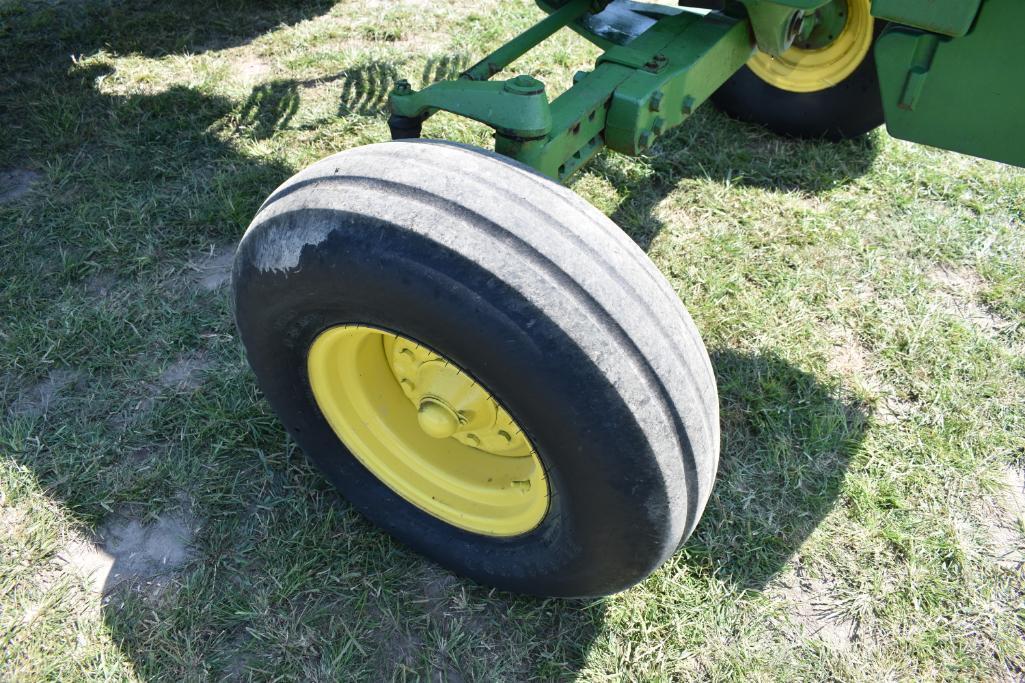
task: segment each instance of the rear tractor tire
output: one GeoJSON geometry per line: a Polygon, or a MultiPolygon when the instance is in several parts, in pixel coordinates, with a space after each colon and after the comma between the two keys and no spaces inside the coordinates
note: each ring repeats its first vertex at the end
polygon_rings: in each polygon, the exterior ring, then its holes
{"type": "Polygon", "coordinates": [[[610,594],[638,582],[666,560],[692,531],[707,501],[717,468],[719,444],[718,409],[714,375],[700,337],[679,299],[640,249],[606,217],[568,190],[505,157],[448,142],[398,141],[353,149],[324,159],[287,181],[265,202],[240,243],[233,275],[236,321],[252,367],[269,402],[297,443],[357,510],[407,545],[459,574],[499,588],[548,597],[610,594]]]}
{"type": "Polygon", "coordinates": [[[804,138],[822,138],[837,141],[860,136],[883,124],[883,109],[872,47],[883,26],[870,15],[870,0],[834,0],[818,12],[831,13],[832,26],[826,23],[778,57],[758,52],[712,96],[712,102],[719,109],[734,118],[761,125],[780,135],[804,138]]]}

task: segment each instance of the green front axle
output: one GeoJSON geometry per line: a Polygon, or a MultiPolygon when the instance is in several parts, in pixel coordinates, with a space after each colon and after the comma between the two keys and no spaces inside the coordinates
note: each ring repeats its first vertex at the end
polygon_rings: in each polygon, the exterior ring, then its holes
{"type": "Polygon", "coordinates": [[[629,155],[641,154],[668,130],[683,123],[695,109],[746,62],[756,48],[779,54],[810,28],[803,19],[827,0],[791,0],[790,5],[750,0],[739,11],[719,13],[664,8],[660,13],[637,14],[650,25],[620,45],[597,33],[589,32],[583,18],[603,8],[608,1],[569,0],[544,19],[463,73],[459,79],[435,83],[415,92],[404,80],[390,94],[392,136],[396,138],[419,137],[422,122],[436,111],[445,111],[482,122],[496,130],[496,151],[518,160],[559,181],[565,181],[604,147],[629,155]],[[550,102],[543,83],[527,75],[494,82],[488,80],[561,28],[570,26],[606,50],[591,71],[577,73],[572,87],[550,102]]]}

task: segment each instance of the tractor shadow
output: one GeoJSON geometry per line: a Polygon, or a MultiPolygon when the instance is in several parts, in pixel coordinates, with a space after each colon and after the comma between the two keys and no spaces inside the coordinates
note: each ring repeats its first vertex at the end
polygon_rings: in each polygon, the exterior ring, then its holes
{"type": "Polygon", "coordinates": [[[12,27],[16,21],[21,34],[14,37],[19,41],[32,40],[37,31],[43,32],[52,22],[37,19],[56,19],[61,22],[60,30],[43,35],[33,42],[45,53],[58,46],[55,56],[65,57],[69,54],[90,54],[102,49],[118,54],[134,53],[148,57],[160,57],[177,54],[198,54],[247,44],[253,39],[282,26],[290,26],[326,14],[338,0],[300,0],[285,2],[270,0],[180,0],[172,3],[149,0],[128,0],[124,2],[87,2],[61,3],[52,8],[32,8],[27,2],[28,10],[24,15],[17,7],[12,7],[12,27]]]}
{"type": "MultiPolygon", "coordinates": [[[[539,600],[497,592],[456,577],[402,547],[356,514],[294,448],[260,396],[253,377],[245,371],[211,379],[185,393],[160,395],[141,424],[123,431],[96,408],[72,421],[75,440],[100,434],[110,450],[90,453],[17,451],[5,455],[33,472],[40,485],[66,509],[84,538],[56,555],[86,577],[102,576],[94,594],[105,628],[142,680],[244,679],[248,678],[382,680],[489,680],[489,670],[502,671],[506,680],[568,678],[581,668],[605,618],[602,602],[539,600]],[[188,427],[206,435],[181,443],[177,434],[193,411],[217,418],[188,427]],[[232,443],[223,457],[211,457],[210,440],[232,443]],[[227,425],[245,425],[244,434],[225,436],[227,425]],[[113,506],[97,508],[97,499],[113,500],[113,506]],[[200,481],[187,472],[207,472],[200,481]]],[[[239,125],[256,137],[284,124],[295,107],[286,95],[264,96],[239,112],[239,104],[177,85],[155,95],[104,96],[92,87],[103,68],[77,69],[64,88],[103,121],[117,121],[117,145],[126,176],[109,184],[114,192],[123,180],[144,183],[153,168],[172,168],[159,181],[187,198],[176,211],[203,217],[203,224],[180,226],[190,244],[236,240],[266,194],[296,169],[247,157],[218,138],[221,125],[239,125]],[[214,174],[213,188],[197,192],[177,176],[204,175],[211,166],[229,168],[230,174],[214,174]]],[[[59,416],[66,400],[98,406],[86,380],[63,384],[48,413],[20,426],[45,443],[69,429],[59,416]]],[[[147,233],[132,220],[115,235],[120,248],[147,242],[157,252],[181,250],[184,237],[174,231],[147,233]]],[[[231,336],[230,315],[226,310],[219,333],[231,336]]],[[[81,277],[54,286],[82,286],[81,277]]],[[[142,277],[156,276],[156,266],[142,277]]]]}
{"type": "Polygon", "coordinates": [[[867,173],[879,152],[877,132],[842,142],[792,139],[779,136],[758,126],[733,120],[706,103],[685,124],[671,132],[654,147],[648,160],[651,172],[642,177],[631,176],[631,168],[608,155],[599,155],[590,170],[603,176],[614,186],[625,192],[625,196],[611,217],[646,251],[664,226],[656,214],[657,206],[682,183],[691,180],[708,180],[721,185],[757,188],[769,191],[813,196],[845,185],[867,173]]]}
{"type": "MultiPolygon", "coordinates": [[[[325,86],[332,86],[332,96],[337,97],[338,105],[335,117],[355,116],[376,119],[386,118],[388,111],[388,96],[396,83],[407,75],[396,63],[380,60],[371,60],[353,66],[335,74],[309,79],[278,79],[255,86],[240,109],[237,120],[255,139],[268,139],[280,130],[291,127],[303,130],[313,130],[331,123],[334,116],[293,126],[293,119],[298,110],[304,91],[325,86]]],[[[471,63],[464,54],[442,54],[429,57],[422,71],[419,87],[439,81],[455,78],[471,63]]]]}
{"type": "Polygon", "coordinates": [[[682,552],[707,575],[750,590],[760,590],[779,573],[836,503],[851,458],[859,449],[867,428],[868,409],[835,386],[826,386],[820,379],[773,354],[748,354],[714,348],[710,354],[720,394],[721,456],[717,479],[702,520],[682,552]]]}
{"type": "MultiPolygon", "coordinates": [[[[30,217],[0,223],[0,237],[10,248],[3,270],[12,280],[38,280],[38,303],[23,314],[32,323],[47,326],[49,317],[71,300],[79,315],[96,321],[94,332],[103,333],[113,316],[106,307],[121,306],[111,293],[145,303],[111,309],[131,327],[171,329],[168,348],[187,348],[196,376],[171,378],[166,386],[141,372],[127,379],[117,374],[139,361],[120,341],[89,351],[71,351],[68,371],[0,377],[0,457],[31,473],[34,482],[73,524],[75,540],[54,548],[52,561],[85,587],[68,599],[83,608],[89,633],[124,656],[111,656],[111,667],[124,666],[142,680],[518,680],[571,678],[582,666],[604,622],[605,605],[593,601],[550,601],[507,595],[461,580],[400,546],[352,511],[288,441],[284,431],[261,399],[253,377],[239,365],[237,344],[216,348],[213,340],[233,338],[226,289],[198,292],[191,279],[169,279],[167,265],[211,244],[232,244],[270,191],[297,170],[286,163],[248,155],[230,140],[265,138],[294,124],[304,90],[325,83],[339,91],[339,112],[382,117],[387,94],[396,79],[395,68],[379,62],[367,62],[320,80],[277,80],[256,87],[243,103],[174,83],[147,93],[105,94],[99,86],[109,76],[109,67],[69,63],[68,54],[89,55],[99,49],[151,55],[212,50],[249,41],[263,30],[317,15],[333,3],[38,3],[21,15],[0,8],[0,163],[76,168],[51,178],[40,170],[30,217]],[[147,293],[147,282],[167,280],[183,292],[147,293]],[[93,281],[94,268],[107,270],[108,281],[93,281]],[[59,249],[66,263],[53,266],[52,251],[59,249]],[[114,419],[128,405],[131,422],[114,419]]],[[[427,82],[455,75],[468,61],[449,55],[429,61],[421,76],[427,82]]],[[[74,331],[52,331],[74,348],[74,331]]]]}

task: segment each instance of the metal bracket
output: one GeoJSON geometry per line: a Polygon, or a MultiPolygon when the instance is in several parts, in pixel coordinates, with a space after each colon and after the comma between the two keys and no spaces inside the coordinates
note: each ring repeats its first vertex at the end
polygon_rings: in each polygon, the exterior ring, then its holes
{"type": "Polygon", "coordinates": [[[740,16],[655,6],[621,0],[598,4],[599,13],[591,0],[570,0],[550,9],[552,14],[469,69],[459,80],[438,82],[416,91],[403,81],[390,93],[392,137],[419,136],[422,121],[440,109],[485,123],[496,130],[496,151],[518,160],[557,180],[566,181],[605,146],[626,154],[641,154],[668,130],[680,124],[749,58],[754,48],[752,24],[756,21],[775,49],[783,51],[796,34],[803,11],[823,4],[828,0],[740,0],[731,6],[740,16]],[[549,104],[543,83],[527,75],[496,83],[486,80],[563,26],[569,26],[606,48],[592,71],[577,73],[572,87],[549,104]],[[617,41],[587,34],[586,25],[628,15],[617,41]]]}
{"type": "Polygon", "coordinates": [[[506,81],[484,82],[467,80],[441,81],[415,92],[406,81],[400,81],[392,91],[389,100],[393,114],[403,120],[422,120],[435,111],[442,110],[488,124],[503,136],[521,139],[543,138],[551,131],[552,119],[544,84],[529,76],[522,75],[506,81]]]}

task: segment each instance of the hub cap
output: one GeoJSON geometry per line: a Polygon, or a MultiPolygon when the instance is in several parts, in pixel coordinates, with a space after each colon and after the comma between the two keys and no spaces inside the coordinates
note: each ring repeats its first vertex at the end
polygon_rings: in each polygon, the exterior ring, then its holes
{"type": "Polygon", "coordinates": [[[308,354],[308,371],[314,398],[334,432],[361,463],[392,490],[426,512],[461,529],[494,536],[514,536],[535,529],[547,513],[549,492],[544,469],[530,442],[509,414],[488,391],[449,359],[408,338],[369,326],[335,326],[318,335],[308,354]]]}

